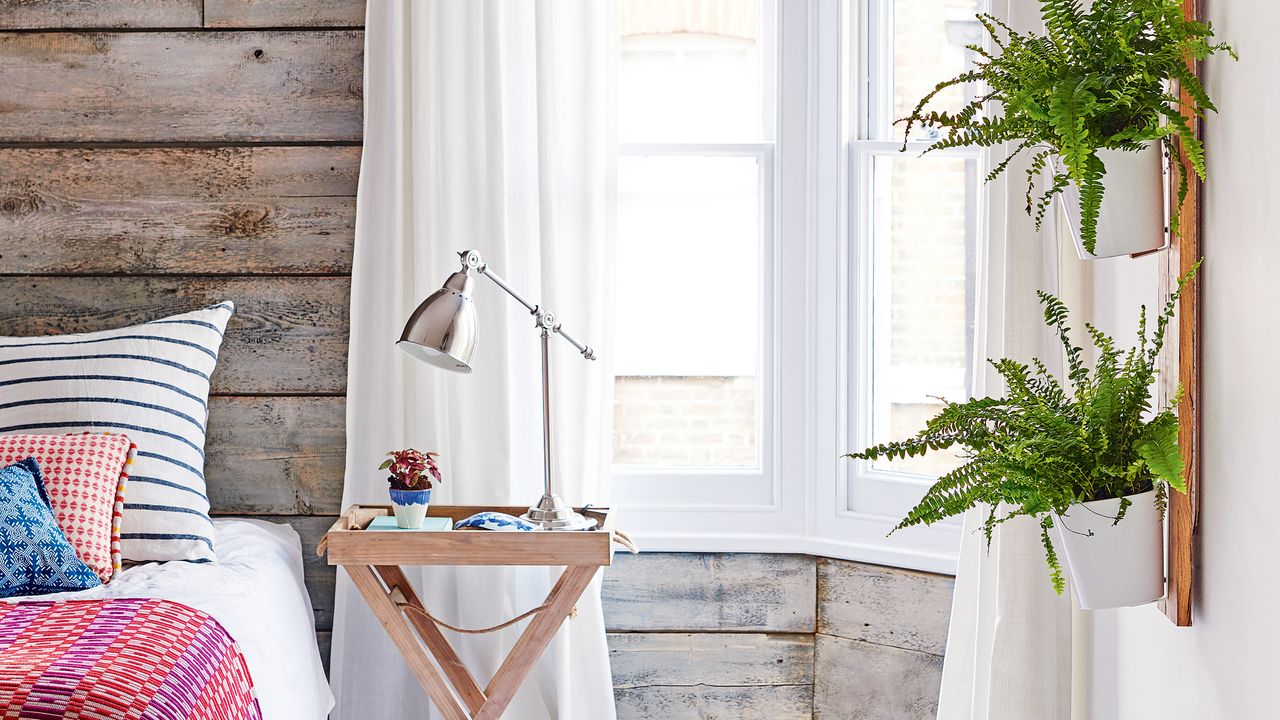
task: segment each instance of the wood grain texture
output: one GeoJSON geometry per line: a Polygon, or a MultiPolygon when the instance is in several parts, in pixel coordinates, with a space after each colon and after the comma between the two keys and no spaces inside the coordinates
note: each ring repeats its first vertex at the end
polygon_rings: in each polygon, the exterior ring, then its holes
{"type": "MultiPolygon", "coordinates": [[[[392,514],[392,506],[370,506],[356,505],[344,510],[341,521],[336,523],[325,537],[327,562],[334,565],[525,565],[601,567],[610,565],[612,558],[612,522],[606,509],[593,509],[586,514],[598,520],[599,528],[594,531],[548,533],[496,532],[468,529],[446,532],[406,533],[364,530],[374,517],[392,514]]],[[[527,506],[456,506],[432,503],[427,516],[459,520],[483,511],[494,511],[514,515],[522,514],[527,506]]]]}
{"type": "Polygon", "coordinates": [[[204,0],[204,21],[206,26],[215,28],[294,27],[363,27],[365,18],[365,0],[327,0],[320,2],[313,0],[204,0]]]}
{"type": "Polygon", "coordinates": [[[809,685],[813,684],[814,636],[806,634],[712,633],[610,633],[608,639],[611,669],[615,688],[634,688],[660,686],[768,687],[786,685],[809,685]]]}
{"type": "MultiPolygon", "coordinates": [[[[1166,598],[1162,602],[1163,610],[1176,626],[1184,627],[1192,625],[1192,602],[1195,572],[1195,541],[1201,487],[1201,383],[1200,298],[1202,281],[1198,277],[1180,296],[1176,327],[1177,375],[1183,394],[1178,408],[1179,424],[1179,444],[1186,459],[1184,477],[1187,493],[1170,492],[1167,510],[1166,598]]],[[[1171,158],[1171,176],[1176,179],[1182,173],[1189,179],[1188,192],[1179,216],[1180,232],[1174,237],[1163,284],[1165,293],[1204,255],[1201,236],[1202,226],[1201,183],[1186,159],[1179,165],[1171,158]]],[[[1190,19],[1201,20],[1204,14],[1202,0],[1182,0],[1183,13],[1190,19]]],[[[1183,110],[1199,137],[1203,138],[1202,121],[1183,110]]],[[[1179,89],[1184,109],[1191,107],[1194,102],[1184,90],[1179,89]]],[[[1198,77],[1202,77],[1201,64],[1193,62],[1190,67],[1198,77]]]]}
{"type": "Polygon", "coordinates": [[[815,678],[812,716],[814,720],[932,720],[936,718],[943,660],[940,656],[819,634],[815,642],[815,678]]]}
{"type": "Polygon", "coordinates": [[[669,686],[615,689],[617,720],[778,720],[813,720],[813,690],[811,686],[749,687],[669,686]]]}
{"type": "Polygon", "coordinates": [[[611,630],[644,631],[697,631],[814,632],[816,584],[814,557],[795,555],[681,553],[643,553],[639,555],[619,555],[604,576],[602,589],[606,624],[611,630]]]}
{"type": "Polygon", "coordinates": [[[0,294],[13,300],[0,306],[0,335],[37,335],[82,332],[126,326],[204,307],[225,300],[233,300],[237,307],[221,349],[218,368],[212,379],[214,394],[314,394],[341,393],[345,390],[349,303],[349,278],[275,278],[51,277],[0,277],[0,294]]]}
{"type": "Polygon", "coordinates": [[[8,0],[0,3],[0,29],[115,28],[166,28],[199,27],[201,23],[201,0],[112,0],[108,3],[101,0],[8,0]]]}
{"type": "Polygon", "coordinates": [[[345,458],[345,400],[340,397],[249,397],[227,396],[212,398],[206,443],[206,472],[210,502],[219,513],[231,515],[336,515],[340,510],[345,458]]]}
{"type": "Polygon", "coordinates": [[[951,577],[844,561],[821,558],[817,562],[818,632],[825,634],[942,655],[945,648],[954,583],[951,577]]]}
{"type": "Polygon", "coordinates": [[[0,83],[0,142],[337,141],[359,141],[362,130],[362,31],[337,30],[332,31],[61,33],[0,33],[0,76],[22,78],[22,82],[0,83]]]}
{"type": "Polygon", "coordinates": [[[359,147],[240,147],[236,148],[94,149],[0,149],[0,274],[349,274],[353,249],[356,186],[360,161],[359,147]]]}

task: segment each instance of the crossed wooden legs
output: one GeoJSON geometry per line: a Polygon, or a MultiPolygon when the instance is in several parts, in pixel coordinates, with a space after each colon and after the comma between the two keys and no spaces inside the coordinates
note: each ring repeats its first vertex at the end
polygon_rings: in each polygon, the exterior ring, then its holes
{"type": "Polygon", "coordinates": [[[536,614],[483,691],[436,625],[422,614],[405,610],[396,602],[423,610],[422,603],[398,566],[343,565],[366,601],[435,705],[448,720],[497,720],[501,715],[598,570],[597,565],[579,565],[567,567],[547,597],[546,608],[536,614]],[[432,656],[439,663],[440,671],[431,661],[432,656]],[[455,690],[462,704],[454,696],[455,690]]]}

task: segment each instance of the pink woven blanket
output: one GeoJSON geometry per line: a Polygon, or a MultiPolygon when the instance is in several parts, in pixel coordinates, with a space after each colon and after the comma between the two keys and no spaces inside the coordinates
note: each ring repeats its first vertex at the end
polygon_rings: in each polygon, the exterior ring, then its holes
{"type": "Polygon", "coordinates": [[[112,720],[261,720],[261,716],[245,660],[229,634],[209,615],[171,601],[143,599],[116,599],[84,601],[0,603],[0,718],[112,720]]]}

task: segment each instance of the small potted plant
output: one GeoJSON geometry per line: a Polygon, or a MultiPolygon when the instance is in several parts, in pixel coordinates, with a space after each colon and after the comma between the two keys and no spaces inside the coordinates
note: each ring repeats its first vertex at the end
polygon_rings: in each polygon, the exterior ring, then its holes
{"type": "Polygon", "coordinates": [[[418,529],[422,527],[428,508],[434,482],[444,482],[435,460],[439,455],[433,452],[424,453],[411,448],[406,450],[388,452],[389,458],[380,465],[379,469],[388,471],[389,494],[393,505],[398,527],[406,529],[418,529]]]}
{"type": "Polygon", "coordinates": [[[949,403],[912,439],[878,445],[847,457],[868,461],[912,457],[957,446],[965,449],[962,466],[942,476],[894,529],[933,523],[980,506],[986,511],[983,527],[988,543],[996,526],[1023,515],[1038,520],[1052,585],[1060,595],[1065,583],[1051,531],[1056,531],[1081,607],[1091,609],[1140,605],[1164,595],[1162,520],[1168,486],[1184,493],[1184,461],[1178,442],[1177,398],[1152,414],[1151,388],[1156,375],[1156,365],[1179,292],[1192,277],[1194,269],[1181,279],[1148,337],[1145,307],[1140,316],[1136,345],[1126,351],[1098,329],[1085,325],[1098,355],[1093,371],[1085,365],[1082,348],[1071,343],[1066,306],[1056,297],[1040,292],[1046,323],[1055,330],[1066,352],[1066,387],[1037,359],[1030,366],[1009,358],[991,362],[1007,386],[1006,396],[949,403]]]}
{"type": "MultiPolygon", "coordinates": [[[[1063,206],[1082,258],[1116,256],[1160,248],[1164,243],[1164,184],[1162,148],[1187,163],[1202,180],[1205,176],[1204,148],[1183,110],[1197,119],[1216,109],[1188,64],[1219,52],[1236,55],[1227,43],[1214,43],[1210,25],[1185,19],[1180,0],[1107,0],[1082,9],[1080,0],[1041,0],[1045,35],[1017,32],[989,13],[977,16],[991,38],[992,49],[968,46],[978,57],[975,68],[943,82],[923,98],[906,119],[904,142],[918,125],[938,139],[927,151],[964,146],[991,147],[1007,143],[1011,154],[988,173],[988,182],[1003,173],[1018,154],[1030,152],[1026,206],[1039,227],[1055,196],[1063,206]],[[929,110],[928,105],[947,87],[976,83],[975,99],[955,113],[929,110]],[[1109,175],[1124,192],[1123,201],[1104,202],[1104,180],[1109,175]],[[1185,102],[1169,90],[1174,81],[1190,100],[1185,102]],[[1047,174],[1047,188],[1037,193],[1037,179],[1047,174]]],[[[1183,171],[1178,179],[1177,208],[1185,201],[1189,181],[1183,171]]],[[[1169,218],[1173,230],[1177,232],[1178,212],[1169,218]]]]}

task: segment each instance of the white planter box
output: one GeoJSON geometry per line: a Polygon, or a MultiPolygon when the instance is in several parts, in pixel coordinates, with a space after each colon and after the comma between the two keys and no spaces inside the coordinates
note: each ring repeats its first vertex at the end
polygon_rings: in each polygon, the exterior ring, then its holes
{"type": "Polygon", "coordinates": [[[1099,150],[1098,155],[1107,169],[1103,181],[1106,188],[1098,220],[1096,247],[1091,255],[1080,240],[1080,203],[1078,187],[1072,182],[1057,198],[1066,229],[1074,239],[1081,259],[1114,257],[1158,250],[1166,244],[1166,204],[1165,162],[1160,143],[1152,142],[1140,151],[1099,150]]]}
{"type": "Polygon", "coordinates": [[[1128,497],[1132,503],[1119,523],[1114,522],[1121,499],[1098,500],[1073,506],[1067,513],[1055,519],[1061,549],[1081,608],[1091,610],[1141,605],[1160,599],[1165,593],[1163,526],[1159,512],[1154,503],[1156,493],[1152,491],[1128,497]]]}

